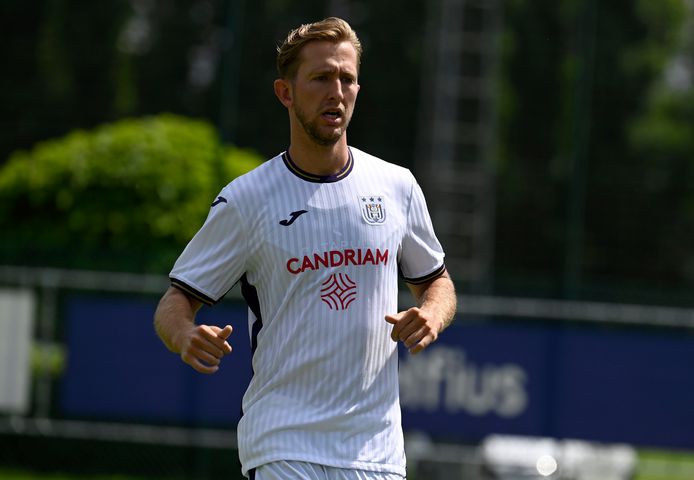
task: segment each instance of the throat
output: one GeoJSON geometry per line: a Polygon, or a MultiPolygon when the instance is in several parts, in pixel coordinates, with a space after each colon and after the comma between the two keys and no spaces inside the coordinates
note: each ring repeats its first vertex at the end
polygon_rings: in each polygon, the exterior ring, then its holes
{"type": "Polygon", "coordinates": [[[351,163],[351,155],[347,146],[340,148],[301,149],[291,145],[288,151],[290,161],[302,171],[315,176],[325,177],[337,175],[346,170],[351,163]]]}

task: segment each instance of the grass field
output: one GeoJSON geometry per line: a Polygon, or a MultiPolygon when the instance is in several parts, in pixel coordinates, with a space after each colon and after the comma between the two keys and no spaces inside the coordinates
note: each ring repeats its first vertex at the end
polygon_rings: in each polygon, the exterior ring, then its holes
{"type": "Polygon", "coordinates": [[[694,453],[688,452],[670,452],[650,450],[639,451],[639,462],[637,475],[634,480],[689,480],[694,479],[694,453]]]}

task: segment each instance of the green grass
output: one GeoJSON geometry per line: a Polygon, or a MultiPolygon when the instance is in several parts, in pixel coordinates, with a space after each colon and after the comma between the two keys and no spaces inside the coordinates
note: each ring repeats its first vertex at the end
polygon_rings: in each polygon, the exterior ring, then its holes
{"type": "Polygon", "coordinates": [[[649,450],[641,450],[638,454],[639,457],[637,473],[634,480],[689,480],[694,479],[694,452],[680,452],[649,450]]]}

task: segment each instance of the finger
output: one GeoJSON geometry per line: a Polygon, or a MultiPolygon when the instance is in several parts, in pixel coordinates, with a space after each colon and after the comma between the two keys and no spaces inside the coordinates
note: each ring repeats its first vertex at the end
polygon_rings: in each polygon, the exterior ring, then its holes
{"type": "Polygon", "coordinates": [[[395,323],[392,331],[391,332],[391,339],[397,342],[401,338],[400,333],[404,327],[408,324],[412,315],[417,313],[414,309],[410,309],[404,312],[400,312],[397,314],[390,317],[398,318],[397,323],[395,323]]]}
{"type": "Polygon", "coordinates": [[[211,336],[208,340],[215,345],[226,354],[231,353],[232,349],[230,345],[226,340],[231,334],[233,330],[233,326],[227,325],[222,329],[216,326],[209,327],[211,332],[211,336]]]}
{"type": "Polygon", "coordinates": [[[220,351],[218,352],[214,351],[206,346],[205,343],[199,343],[196,345],[220,357],[225,354],[231,353],[232,349],[228,342],[226,342],[226,338],[231,334],[232,328],[229,324],[223,330],[216,326],[200,325],[200,330],[202,338],[211,345],[215,346],[220,351]]]}
{"type": "Polygon", "coordinates": [[[423,338],[415,345],[413,347],[409,348],[409,352],[414,355],[420,352],[426,348],[432,343],[433,339],[431,336],[428,335],[423,338]]]}
{"type": "Polygon", "coordinates": [[[218,339],[210,339],[198,337],[194,337],[191,342],[191,348],[204,351],[209,353],[217,358],[223,357],[225,353],[223,344],[227,343],[222,340],[218,339]]]}
{"type": "Polygon", "coordinates": [[[421,327],[413,331],[409,334],[405,334],[401,335],[404,345],[409,349],[411,348],[419,342],[427,335],[427,331],[425,327],[421,327]]]}
{"type": "Polygon", "coordinates": [[[219,366],[208,366],[196,359],[189,365],[194,369],[200,373],[207,374],[211,374],[215,373],[219,370],[219,366]]]}
{"type": "Polygon", "coordinates": [[[213,341],[218,339],[218,334],[223,330],[218,327],[213,325],[212,326],[206,325],[199,325],[198,328],[200,333],[202,337],[206,338],[208,340],[213,341]]]}
{"type": "Polygon", "coordinates": [[[397,333],[396,329],[398,324],[400,320],[400,315],[398,314],[396,315],[386,315],[385,318],[386,322],[391,324],[395,327],[391,330],[391,339],[396,342],[398,341],[397,333]]]}
{"type": "MultiPolygon", "coordinates": [[[[425,329],[425,325],[423,325],[423,320],[416,318],[409,318],[407,322],[403,322],[400,329],[398,338],[404,342],[410,337],[421,330],[425,329]]],[[[425,331],[418,339],[426,333],[425,331]]]]}
{"type": "Polygon", "coordinates": [[[219,369],[219,365],[206,365],[196,358],[190,355],[185,354],[181,356],[183,361],[190,366],[195,370],[201,373],[208,374],[214,373],[219,369]]]}
{"type": "Polygon", "coordinates": [[[219,357],[213,355],[203,350],[197,349],[192,349],[187,352],[187,354],[199,360],[208,365],[214,366],[219,364],[221,360],[221,356],[219,357]]]}
{"type": "Polygon", "coordinates": [[[400,314],[397,314],[393,315],[389,314],[385,316],[385,318],[386,322],[391,324],[395,326],[394,327],[391,331],[391,339],[396,342],[398,341],[397,336],[395,336],[394,331],[400,320],[400,314]]]}
{"type": "Polygon", "coordinates": [[[228,342],[226,341],[229,337],[233,331],[233,327],[231,325],[227,325],[217,334],[219,338],[223,340],[221,347],[225,354],[231,354],[232,348],[228,342]]]}
{"type": "Polygon", "coordinates": [[[234,328],[230,325],[226,325],[224,328],[217,333],[217,337],[225,340],[228,339],[231,334],[234,328]]]}

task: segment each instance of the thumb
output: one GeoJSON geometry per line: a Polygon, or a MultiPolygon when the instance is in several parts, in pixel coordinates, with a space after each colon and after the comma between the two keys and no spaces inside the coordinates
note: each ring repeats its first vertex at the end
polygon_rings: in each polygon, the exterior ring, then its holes
{"type": "Polygon", "coordinates": [[[402,313],[398,313],[396,314],[389,314],[385,315],[385,321],[389,323],[395,325],[399,322],[402,316],[402,313]]]}
{"type": "Polygon", "coordinates": [[[402,327],[400,326],[400,322],[403,317],[404,312],[400,312],[395,314],[387,314],[385,317],[386,322],[393,325],[393,327],[390,334],[391,338],[394,342],[398,342],[399,332],[402,327]]]}
{"type": "Polygon", "coordinates": [[[229,337],[233,330],[232,326],[228,325],[226,325],[223,329],[219,331],[217,335],[218,337],[226,340],[229,337]]]}

